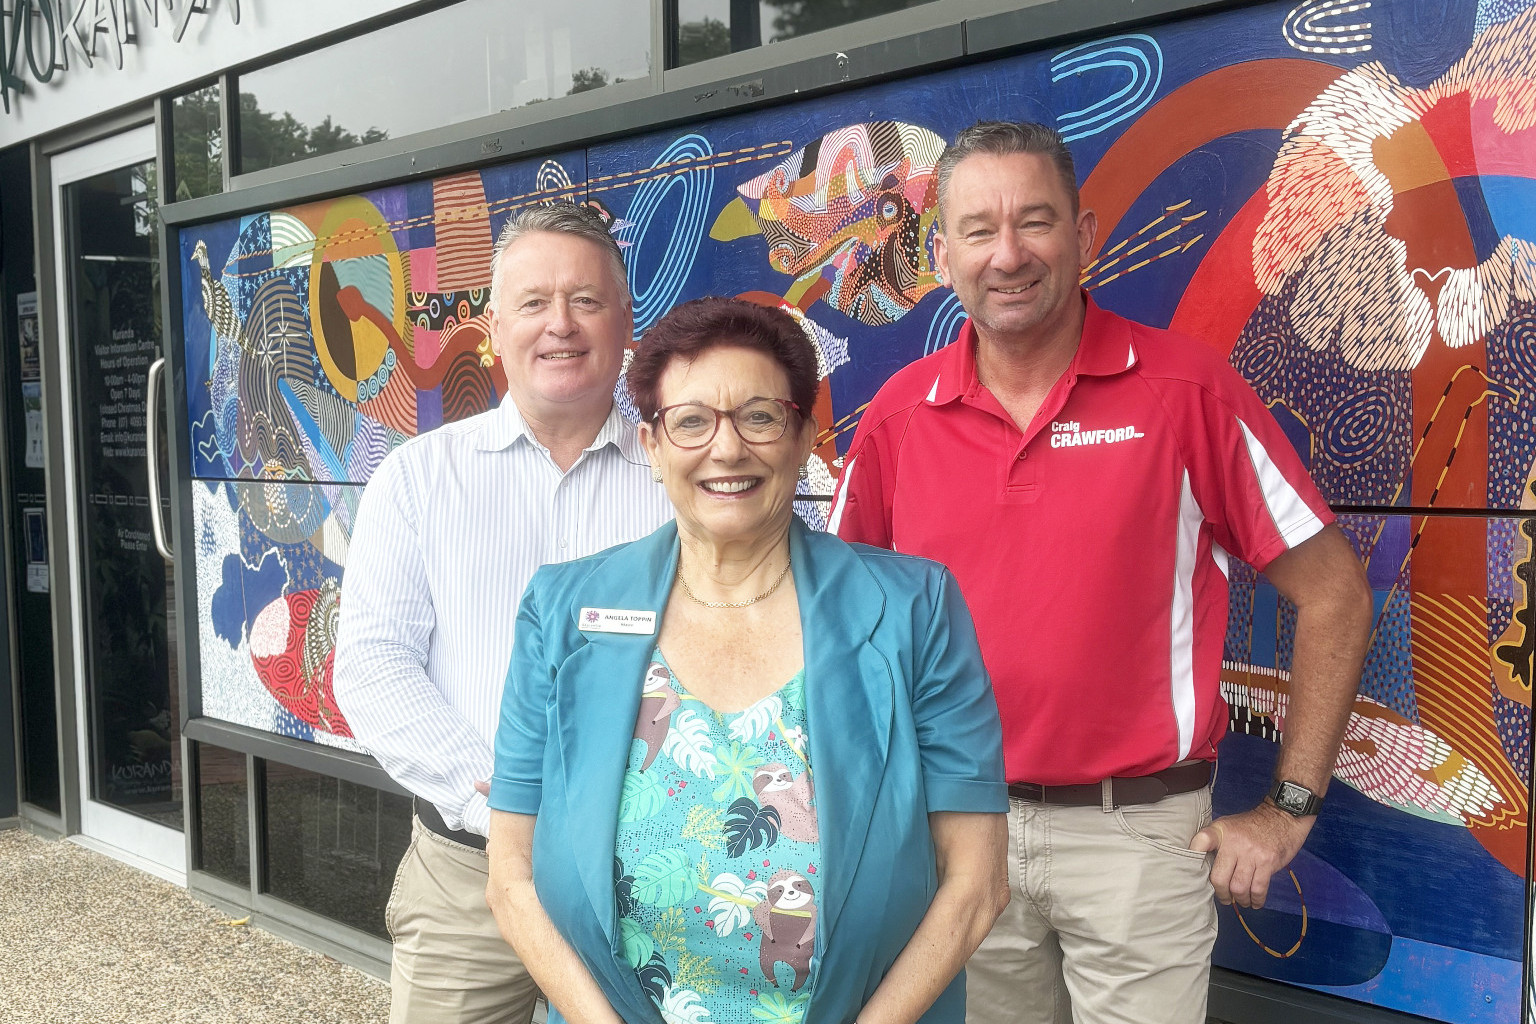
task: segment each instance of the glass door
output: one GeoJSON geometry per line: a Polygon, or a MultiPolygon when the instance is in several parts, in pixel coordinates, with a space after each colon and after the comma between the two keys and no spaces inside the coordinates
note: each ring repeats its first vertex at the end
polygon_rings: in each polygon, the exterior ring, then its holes
{"type": "Polygon", "coordinates": [[[159,489],[152,486],[146,431],[151,366],[161,353],[159,242],[153,132],[147,126],[52,158],[61,332],[67,490],[71,528],[70,547],[82,836],[116,856],[169,878],[185,880],[180,714],[173,656],[176,621],[171,566],[157,548],[152,503],[159,504],[159,489]]]}

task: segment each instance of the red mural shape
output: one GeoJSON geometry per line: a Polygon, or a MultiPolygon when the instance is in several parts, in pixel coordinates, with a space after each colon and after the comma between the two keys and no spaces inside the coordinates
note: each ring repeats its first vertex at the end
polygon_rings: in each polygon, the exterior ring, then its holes
{"type": "Polygon", "coordinates": [[[321,588],[281,596],[261,611],[251,629],[250,649],[254,668],[262,684],[283,708],[308,725],[337,736],[352,738],[352,733],[334,697],[332,686],[335,615],[340,596],[333,583],[321,588]]]}

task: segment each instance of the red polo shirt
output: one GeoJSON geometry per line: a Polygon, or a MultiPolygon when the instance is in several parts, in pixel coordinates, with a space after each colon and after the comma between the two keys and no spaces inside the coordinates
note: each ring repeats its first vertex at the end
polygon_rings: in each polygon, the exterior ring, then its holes
{"type": "Polygon", "coordinates": [[[1081,345],[1024,434],[977,378],[973,326],[967,321],[957,342],[900,370],[883,386],[862,417],[841,476],[829,527],[843,538],[937,559],[952,569],[971,609],[1002,716],[1008,780],[1057,785],[1149,774],[1191,757],[1212,758],[1229,721],[1218,681],[1228,610],[1228,553],[1260,569],[1333,519],[1274,418],[1243,379],[1211,349],[1187,337],[1140,325],[1100,309],[1089,299],[1081,345]]]}

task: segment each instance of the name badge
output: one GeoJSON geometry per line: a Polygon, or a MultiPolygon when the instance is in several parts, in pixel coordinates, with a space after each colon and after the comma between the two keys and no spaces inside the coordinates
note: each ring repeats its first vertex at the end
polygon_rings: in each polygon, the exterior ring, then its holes
{"type": "Polygon", "coordinates": [[[579,625],[580,631],[646,635],[655,635],[657,614],[652,611],[594,608],[581,608],[579,625]]]}

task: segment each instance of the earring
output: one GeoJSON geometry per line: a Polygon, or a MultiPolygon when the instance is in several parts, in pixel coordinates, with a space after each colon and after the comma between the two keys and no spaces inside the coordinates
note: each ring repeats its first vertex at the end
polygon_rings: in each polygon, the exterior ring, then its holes
{"type": "Polygon", "coordinates": [[[663,477],[662,472],[659,466],[653,464],[650,468],[650,472],[652,481],[659,484],[663,482],[663,477]]]}
{"type": "Polygon", "coordinates": [[[809,478],[809,473],[808,464],[803,464],[798,468],[797,478],[801,481],[807,481],[809,478]]]}

